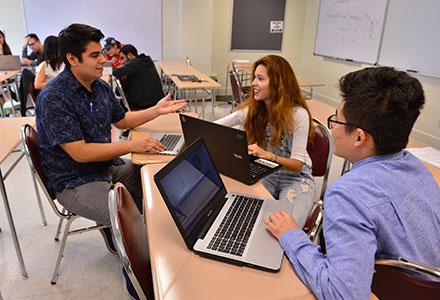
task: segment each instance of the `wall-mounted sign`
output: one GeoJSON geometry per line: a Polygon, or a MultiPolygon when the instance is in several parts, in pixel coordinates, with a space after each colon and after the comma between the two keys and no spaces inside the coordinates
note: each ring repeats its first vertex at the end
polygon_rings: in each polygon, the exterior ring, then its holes
{"type": "Polygon", "coordinates": [[[270,21],[270,33],[283,33],[283,21],[270,21]]]}

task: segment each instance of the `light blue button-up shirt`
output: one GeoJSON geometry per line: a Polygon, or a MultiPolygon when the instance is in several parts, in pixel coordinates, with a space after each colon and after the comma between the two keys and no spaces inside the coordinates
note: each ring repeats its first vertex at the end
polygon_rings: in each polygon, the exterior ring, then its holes
{"type": "Polygon", "coordinates": [[[327,250],[327,257],[322,254],[319,246],[311,242],[302,230],[291,230],[281,236],[280,241],[281,245],[302,281],[308,286],[319,299],[369,299],[375,259],[386,257],[403,257],[440,268],[440,188],[429,172],[418,159],[405,150],[391,155],[369,157],[353,164],[352,170],[344,175],[329,188],[324,199],[324,232],[327,250]]]}

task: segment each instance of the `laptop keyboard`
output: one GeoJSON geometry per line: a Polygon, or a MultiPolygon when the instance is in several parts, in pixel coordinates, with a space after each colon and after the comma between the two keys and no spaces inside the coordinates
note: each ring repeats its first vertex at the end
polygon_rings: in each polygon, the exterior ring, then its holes
{"type": "Polygon", "coordinates": [[[267,172],[267,168],[255,163],[251,162],[250,165],[250,176],[254,178],[259,177],[263,174],[267,172]]]}
{"type": "Polygon", "coordinates": [[[167,150],[171,150],[174,149],[174,148],[178,142],[181,136],[182,135],[178,135],[167,134],[163,135],[159,142],[165,146],[167,150]]]}
{"type": "Polygon", "coordinates": [[[214,250],[239,256],[242,256],[251,233],[254,226],[263,203],[262,199],[253,198],[244,196],[236,196],[231,206],[209,244],[208,249],[214,250]]]}

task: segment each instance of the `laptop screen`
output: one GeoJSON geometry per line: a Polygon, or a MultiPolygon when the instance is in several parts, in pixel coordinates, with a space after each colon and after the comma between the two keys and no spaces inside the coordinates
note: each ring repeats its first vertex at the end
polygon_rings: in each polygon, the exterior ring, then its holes
{"type": "Polygon", "coordinates": [[[216,194],[223,186],[223,184],[204,144],[205,143],[199,142],[194,147],[190,147],[178,156],[181,158],[169,164],[173,164],[172,169],[164,176],[159,179],[159,183],[167,198],[170,205],[169,209],[173,210],[187,235],[190,235],[192,231],[203,216],[205,211],[216,194]]]}

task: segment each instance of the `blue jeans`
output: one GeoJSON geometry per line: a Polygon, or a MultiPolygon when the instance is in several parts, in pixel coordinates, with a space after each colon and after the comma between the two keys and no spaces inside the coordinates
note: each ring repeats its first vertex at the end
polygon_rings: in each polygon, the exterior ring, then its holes
{"type": "Polygon", "coordinates": [[[294,206],[292,215],[296,222],[301,227],[303,227],[312,208],[314,203],[315,187],[315,183],[309,167],[305,165],[300,173],[286,170],[283,168],[267,176],[260,181],[275,199],[292,203],[294,206]]]}

